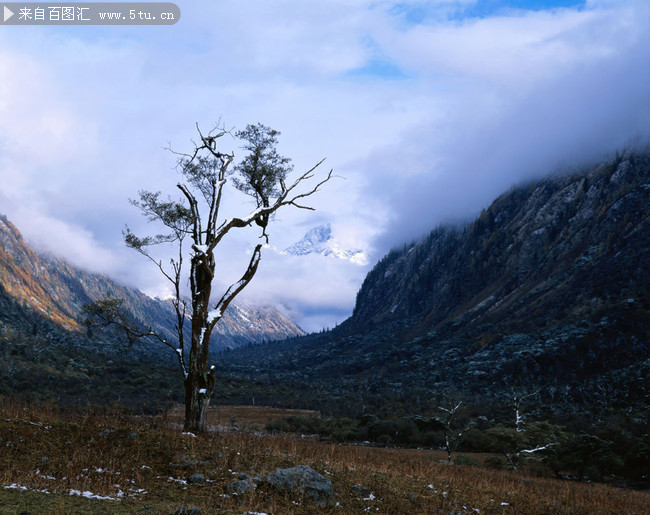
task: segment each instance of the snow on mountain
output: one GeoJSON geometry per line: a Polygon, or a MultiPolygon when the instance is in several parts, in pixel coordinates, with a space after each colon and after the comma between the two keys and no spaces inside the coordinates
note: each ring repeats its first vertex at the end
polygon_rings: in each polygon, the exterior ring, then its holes
{"type": "Polygon", "coordinates": [[[334,257],[340,259],[347,260],[356,264],[363,265],[367,264],[367,257],[362,250],[354,249],[346,249],[342,247],[332,235],[331,223],[327,223],[315,227],[309,230],[301,240],[286,248],[282,253],[292,255],[299,256],[311,254],[317,254],[334,257]]]}

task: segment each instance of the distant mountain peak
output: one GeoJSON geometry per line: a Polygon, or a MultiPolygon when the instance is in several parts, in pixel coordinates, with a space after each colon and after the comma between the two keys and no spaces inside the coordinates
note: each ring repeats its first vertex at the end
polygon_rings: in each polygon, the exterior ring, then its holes
{"type": "Polygon", "coordinates": [[[314,227],[307,232],[302,239],[285,249],[283,252],[287,254],[296,255],[304,255],[312,253],[319,253],[327,242],[332,239],[331,232],[331,224],[327,223],[314,227]]]}
{"type": "Polygon", "coordinates": [[[358,249],[343,249],[332,235],[331,223],[325,223],[310,229],[301,240],[286,248],[282,253],[291,255],[300,256],[311,254],[318,254],[322,255],[350,261],[357,264],[363,265],[367,263],[367,258],[364,252],[358,249]]]}

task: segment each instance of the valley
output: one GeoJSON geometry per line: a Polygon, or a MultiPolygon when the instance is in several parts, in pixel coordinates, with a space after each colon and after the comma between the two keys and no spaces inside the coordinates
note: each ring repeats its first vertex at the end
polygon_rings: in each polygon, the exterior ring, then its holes
{"type": "MultiPolygon", "coordinates": [[[[497,497],[527,513],[565,512],[588,513],[605,495],[617,500],[617,490],[600,490],[595,501],[578,483],[554,483],[550,478],[561,477],[647,489],[650,353],[650,254],[650,154],[630,151],[610,161],[574,174],[552,177],[505,192],[470,224],[437,228],[427,236],[390,252],[371,270],[360,289],[352,316],[333,330],[260,343],[256,337],[215,347],[211,358],[216,372],[217,430],[198,436],[207,453],[186,444],[195,438],[179,436],[180,410],[182,380],[170,352],[139,342],[124,347],[116,333],[85,330],[81,308],[84,300],[105,293],[125,296],[133,320],[151,319],[164,332],[166,313],[158,301],[32,252],[9,221],[3,218],[2,281],[0,292],[1,394],[7,414],[3,438],[39,427],[63,420],[81,434],[96,423],[119,434],[148,434],[145,447],[127,447],[141,456],[157,455],[149,446],[164,433],[177,454],[182,445],[199,465],[182,474],[213,468],[210,488],[196,491],[165,468],[179,456],[161,458],[156,477],[147,479],[130,464],[131,481],[166,508],[191,501],[208,509],[260,509],[300,512],[309,508],[263,490],[240,498],[227,494],[225,468],[246,475],[277,466],[308,464],[321,473],[336,471],[335,492],[349,509],[407,510],[407,501],[422,513],[437,508],[508,512],[490,503],[497,497]],[[518,490],[524,474],[535,476],[535,497],[545,488],[561,507],[531,504],[533,494],[518,490]],[[360,461],[344,461],[352,448],[360,461]],[[362,481],[345,470],[361,470],[363,461],[362,481]],[[439,464],[448,454],[456,465],[439,464]],[[21,408],[33,413],[16,419],[21,408]],[[231,456],[224,462],[209,453],[231,456]],[[80,419],[67,413],[89,413],[80,419]],[[455,483],[455,495],[444,489],[455,483]]],[[[41,476],[70,478],[59,468],[48,473],[34,462],[5,474],[4,485],[38,498],[46,491],[90,491],[115,503],[116,493],[108,483],[82,473],[89,455],[79,463],[78,479],[49,490],[41,476]]],[[[145,500],[123,490],[119,502],[127,511],[145,500]]],[[[626,491],[631,514],[648,499],[626,491]]],[[[93,500],[60,500],[67,509],[93,500]]],[[[15,459],[13,444],[4,448],[5,460],[15,459]]]]}

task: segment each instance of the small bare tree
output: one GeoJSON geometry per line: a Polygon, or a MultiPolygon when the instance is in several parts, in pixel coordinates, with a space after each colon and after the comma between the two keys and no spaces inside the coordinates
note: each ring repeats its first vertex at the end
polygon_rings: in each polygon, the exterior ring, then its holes
{"type": "Polygon", "coordinates": [[[445,439],[443,448],[447,453],[447,461],[451,461],[451,455],[456,449],[457,445],[467,428],[464,426],[460,430],[456,425],[456,417],[464,401],[451,401],[447,402],[447,406],[438,406],[438,409],[444,413],[443,417],[439,420],[444,427],[445,439]]]}
{"type": "Polygon", "coordinates": [[[205,136],[196,124],[200,141],[189,154],[173,152],[178,156],[178,170],[183,180],[176,185],[182,196],[177,200],[162,200],[160,192],[139,191],[139,199],[130,201],[150,220],[164,225],[166,232],[152,236],[138,237],[127,227],[124,233],[126,245],[150,259],[173,287],[172,303],[175,310],[177,341],[169,341],[152,329],[139,329],[120,310],[120,303],[115,299],[106,299],[88,307],[87,312],[103,324],[115,324],[125,330],[130,342],[142,338],[156,340],[170,347],[176,354],[185,389],[185,431],[204,431],[206,412],[215,387],[214,365],[209,370],[210,340],[212,332],[231,302],[253,279],[261,259],[262,243],[256,245],[240,279],[232,284],[213,303],[212,288],[215,277],[215,250],[229,231],[256,226],[265,244],[269,242],[268,225],[274,214],[285,206],[313,210],[302,202],[315,193],[332,178],[332,170],[317,180],[312,180],[323,159],[288,185],[287,176],[293,169],[288,158],[280,156],[276,150],[278,132],[261,124],[251,125],[233,135],[244,142],[243,147],[248,153],[231,171],[234,153],[224,153],[217,149],[218,140],[231,132],[218,125],[205,136]],[[223,218],[220,211],[225,188],[231,175],[231,184],[254,200],[254,208],[247,216],[223,218]],[[151,253],[151,247],[166,243],[175,244],[177,252],[167,267],[151,253]],[[186,277],[183,262],[189,249],[189,295],[184,295],[186,277]],[[184,329],[186,322],[192,325],[187,343],[184,329]]]}
{"type": "Polygon", "coordinates": [[[444,414],[438,419],[444,431],[444,443],[442,447],[447,453],[447,461],[452,462],[452,454],[456,449],[463,435],[469,428],[469,424],[460,425],[458,417],[462,409],[463,401],[458,398],[458,396],[447,393],[445,396],[444,405],[438,406],[438,410],[444,414]]]}

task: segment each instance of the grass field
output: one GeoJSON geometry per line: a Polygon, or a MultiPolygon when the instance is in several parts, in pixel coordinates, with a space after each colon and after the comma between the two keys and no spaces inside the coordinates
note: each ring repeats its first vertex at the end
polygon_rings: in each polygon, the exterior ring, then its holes
{"type": "Polygon", "coordinates": [[[5,513],[173,513],[180,508],[199,508],[202,513],[410,513],[434,513],[645,514],[650,513],[650,494],[595,484],[575,483],[469,466],[449,466],[438,462],[445,454],[434,451],[341,445],[288,435],[269,435],[254,430],[254,425],[278,415],[272,408],[248,407],[216,407],[212,412],[208,423],[221,426],[222,430],[200,435],[183,434],[177,427],[181,414],[177,409],[162,417],[132,417],[113,410],[100,410],[63,414],[55,410],[6,401],[0,404],[0,512],[5,513]],[[332,481],[335,494],[334,505],[319,510],[304,499],[290,497],[264,487],[240,496],[227,493],[225,485],[237,479],[237,473],[266,474],[280,467],[288,467],[300,464],[308,465],[332,481]],[[196,473],[204,474],[205,481],[192,485],[187,479],[196,473]],[[238,430],[227,428],[233,418],[238,430]]]}
{"type": "MultiPolygon", "coordinates": [[[[210,407],[207,415],[206,424],[213,429],[222,430],[238,429],[249,430],[261,430],[267,422],[277,418],[295,415],[307,417],[314,416],[318,416],[319,412],[310,410],[290,409],[283,409],[264,406],[236,406],[223,405],[210,407]]],[[[181,426],[184,418],[184,406],[176,406],[164,415],[167,422],[181,426]]]]}

